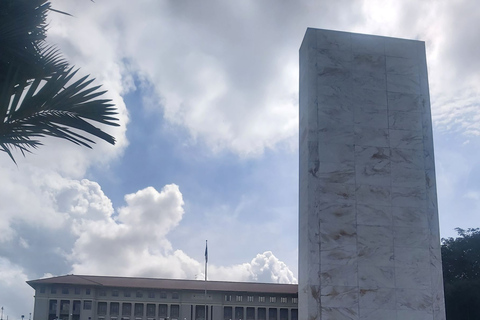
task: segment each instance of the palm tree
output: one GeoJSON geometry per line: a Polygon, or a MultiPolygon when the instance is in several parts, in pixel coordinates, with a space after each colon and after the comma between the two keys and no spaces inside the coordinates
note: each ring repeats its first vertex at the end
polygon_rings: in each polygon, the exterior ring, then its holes
{"type": "Polygon", "coordinates": [[[107,91],[99,91],[100,86],[89,86],[94,81],[86,76],[74,81],[73,79],[78,70],[74,70],[62,57],[58,49],[46,43],[46,18],[48,11],[58,11],[51,8],[49,0],[0,0],[0,151],[6,152],[15,163],[12,150],[17,149],[24,154],[43,144],[37,139],[46,136],[58,137],[90,148],[95,142],[88,135],[93,136],[114,144],[116,139],[99,128],[94,124],[118,126],[115,107],[110,100],[98,98],[107,91]]]}

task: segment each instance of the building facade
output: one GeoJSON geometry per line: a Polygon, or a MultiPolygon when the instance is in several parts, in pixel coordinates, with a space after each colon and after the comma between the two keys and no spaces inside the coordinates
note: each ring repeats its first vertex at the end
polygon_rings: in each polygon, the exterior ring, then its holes
{"type": "Polygon", "coordinates": [[[62,276],[28,281],[29,285],[35,289],[34,320],[180,320],[298,320],[298,286],[294,284],[278,284],[185,280],[73,275],[62,276]]]}

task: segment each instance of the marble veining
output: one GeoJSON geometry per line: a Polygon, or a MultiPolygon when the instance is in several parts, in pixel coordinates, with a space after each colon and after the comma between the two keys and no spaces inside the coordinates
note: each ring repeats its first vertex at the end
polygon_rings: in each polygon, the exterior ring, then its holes
{"type": "Polygon", "coordinates": [[[368,106],[362,106],[356,107],[353,111],[354,120],[354,124],[360,126],[376,128],[388,128],[389,125],[388,120],[388,112],[386,106],[366,105],[368,106]]]}
{"type": "Polygon", "coordinates": [[[326,30],[308,29],[300,50],[300,117],[299,291],[299,319],[315,320],[445,320],[434,154],[425,49],[424,42],[326,30]]]}
{"type": "Polygon", "coordinates": [[[355,145],[361,146],[384,147],[389,147],[389,132],[387,129],[370,127],[356,126],[354,128],[355,138],[354,136],[355,145]]]}
{"type": "Polygon", "coordinates": [[[316,51],[315,55],[317,60],[312,59],[312,63],[323,68],[326,67],[336,68],[343,69],[351,69],[353,57],[353,53],[349,51],[338,50],[322,49],[311,49],[316,51]]]}
{"type": "Polygon", "coordinates": [[[391,226],[393,217],[392,211],[392,207],[388,206],[383,206],[368,204],[357,204],[356,208],[357,214],[357,219],[356,221],[358,225],[386,226],[391,226]]]}
{"type": "Polygon", "coordinates": [[[360,288],[359,293],[359,304],[360,308],[373,308],[384,309],[395,310],[396,305],[395,294],[395,288],[360,288]]]}
{"type": "Polygon", "coordinates": [[[386,72],[391,74],[410,75],[414,76],[419,75],[418,63],[417,59],[410,58],[406,58],[392,57],[386,56],[386,72]]]}
{"type": "Polygon", "coordinates": [[[420,79],[418,75],[406,74],[408,75],[400,74],[395,74],[387,73],[387,90],[390,92],[396,92],[414,94],[418,94],[421,90],[419,84],[420,79]]]}
{"type": "Polygon", "coordinates": [[[363,54],[355,53],[353,54],[352,69],[355,71],[361,71],[373,73],[385,74],[385,56],[380,54],[363,54]]]}
{"type": "Polygon", "coordinates": [[[388,108],[390,110],[397,110],[405,112],[424,112],[424,97],[420,94],[412,94],[400,92],[387,92],[388,108]]]}
{"type": "Polygon", "coordinates": [[[399,130],[408,130],[417,132],[421,132],[422,128],[422,121],[421,114],[416,112],[407,112],[394,110],[390,110],[388,115],[389,119],[389,128],[399,130]]]}
{"type": "Polygon", "coordinates": [[[358,283],[361,288],[395,288],[395,267],[391,266],[380,266],[369,264],[362,264],[361,262],[358,266],[358,283]]]}

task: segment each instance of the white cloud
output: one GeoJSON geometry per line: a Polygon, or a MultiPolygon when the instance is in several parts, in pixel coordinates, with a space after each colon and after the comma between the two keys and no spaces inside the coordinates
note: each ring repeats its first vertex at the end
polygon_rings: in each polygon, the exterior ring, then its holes
{"type": "Polygon", "coordinates": [[[3,290],[0,290],[0,297],[1,305],[3,308],[3,318],[7,320],[7,316],[11,319],[21,318],[19,312],[28,318],[28,313],[33,309],[33,304],[32,289],[25,283],[28,279],[22,267],[13,263],[7,259],[0,256],[0,286],[3,290]]]}
{"type": "Polygon", "coordinates": [[[239,264],[231,266],[209,266],[208,277],[211,280],[247,281],[251,282],[278,283],[298,283],[292,272],[285,263],[281,261],[270,251],[267,251],[258,255],[248,263],[239,264]]]}
{"type": "Polygon", "coordinates": [[[443,129],[448,130],[455,121],[466,134],[480,134],[478,103],[480,78],[476,72],[476,58],[480,52],[478,41],[480,31],[472,27],[478,20],[475,0],[458,2],[422,1],[357,1],[319,2],[303,1],[288,3],[245,1],[241,4],[210,0],[200,3],[190,2],[183,5],[168,1],[138,1],[133,5],[110,1],[80,5],[69,2],[55,2],[60,9],[74,13],[75,18],[54,16],[50,37],[60,45],[70,59],[101,80],[124,109],[120,95],[134,89],[132,73],[153,85],[152,97],[147,98],[163,110],[165,119],[188,130],[193,142],[203,141],[214,153],[226,149],[242,156],[259,156],[267,148],[274,148],[285,142],[295,147],[298,128],[298,58],[297,51],[306,27],[319,27],[425,40],[427,47],[434,120],[443,129]],[[472,108],[456,108],[473,100],[472,108]]]}
{"type": "MultiPolygon", "coordinates": [[[[105,216],[95,220],[83,220],[73,227],[78,237],[69,259],[73,262],[73,273],[80,274],[111,274],[122,275],[196,279],[203,273],[203,263],[191,258],[181,250],[173,250],[167,235],[178,225],[184,213],[183,208],[183,198],[177,185],[166,185],[160,192],[150,187],[125,196],[127,206],[120,208],[118,216],[105,216]]],[[[297,282],[292,273],[285,264],[277,259],[271,251],[256,256],[251,262],[232,266],[210,266],[209,279],[216,280],[257,281],[284,283],[297,282]]]]}
{"type": "MultiPolygon", "coordinates": [[[[74,263],[73,268],[73,273],[104,274],[113,274],[130,275],[147,272],[155,269],[154,265],[164,262],[163,254],[171,252],[171,246],[166,237],[169,231],[177,225],[181,219],[184,212],[182,196],[177,185],[172,184],[164,187],[160,193],[153,188],[149,187],[124,197],[128,205],[118,210],[118,216],[113,217],[113,212],[106,216],[99,216],[95,219],[82,219],[75,222],[73,229],[78,238],[75,243],[72,253],[69,257],[74,263]]],[[[175,265],[164,269],[176,272],[175,265]]]]}

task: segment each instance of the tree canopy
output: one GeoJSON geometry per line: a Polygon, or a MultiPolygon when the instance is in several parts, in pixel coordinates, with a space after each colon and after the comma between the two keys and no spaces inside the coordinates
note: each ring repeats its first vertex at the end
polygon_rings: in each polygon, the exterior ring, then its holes
{"type": "Polygon", "coordinates": [[[109,99],[98,98],[107,91],[99,91],[100,86],[90,86],[94,80],[87,77],[75,78],[77,71],[65,61],[60,52],[55,46],[46,43],[47,24],[46,19],[48,12],[55,11],[48,0],[0,0],[0,151],[6,152],[14,162],[12,149],[18,149],[24,154],[43,144],[37,139],[46,136],[58,137],[89,148],[96,142],[87,135],[93,136],[114,144],[116,139],[94,124],[117,126],[116,109],[109,99]]]}
{"type": "Polygon", "coordinates": [[[455,238],[451,237],[446,239],[442,239],[442,262],[445,291],[446,312],[448,320],[480,320],[480,228],[470,228],[466,230],[458,228],[456,228],[459,237],[455,238]]]}

